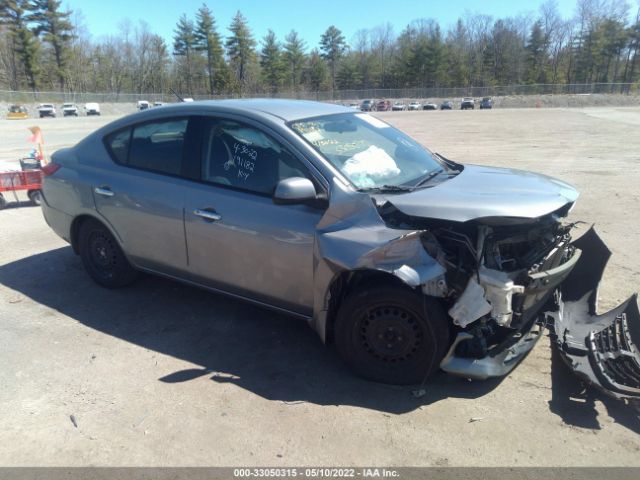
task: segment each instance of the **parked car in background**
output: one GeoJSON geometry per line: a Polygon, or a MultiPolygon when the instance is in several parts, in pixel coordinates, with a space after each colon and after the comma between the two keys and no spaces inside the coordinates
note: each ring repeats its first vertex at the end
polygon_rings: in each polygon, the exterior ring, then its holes
{"type": "Polygon", "coordinates": [[[407,110],[407,107],[405,103],[398,101],[397,101],[393,103],[392,108],[393,111],[403,111],[407,110]]]}
{"type": "Polygon", "coordinates": [[[483,97],[480,103],[480,109],[492,109],[492,99],[489,97],[483,97]]]}
{"type": "Polygon", "coordinates": [[[194,99],[190,97],[186,97],[182,99],[182,102],[194,102],[194,99]]]}
{"type": "Polygon", "coordinates": [[[141,100],[137,102],[137,109],[140,111],[146,110],[150,108],[150,106],[149,102],[144,100],[141,100]]]}
{"type": "Polygon", "coordinates": [[[40,104],[37,109],[39,113],[39,117],[41,118],[48,117],[56,117],[56,110],[53,104],[40,104]]]}
{"type": "Polygon", "coordinates": [[[453,102],[449,100],[446,100],[442,102],[440,106],[440,110],[452,110],[453,108],[453,102]]]}
{"type": "Polygon", "coordinates": [[[417,101],[414,101],[410,103],[408,107],[408,110],[413,111],[420,110],[422,109],[422,105],[421,103],[417,101]]]}
{"type": "Polygon", "coordinates": [[[85,114],[88,116],[97,115],[95,116],[100,116],[101,114],[100,105],[94,102],[90,102],[85,104],[84,108],[85,110],[85,114]]]}
{"type": "Polygon", "coordinates": [[[6,118],[10,120],[27,119],[28,117],[28,111],[26,107],[22,105],[18,104],[14,104],[9,107],[8,112],[6,118]]]}
{"type": "Polygon", "coordinates": [[[387,100],[379,100],[376,105],[376,110],[379,111],[389,111],[393,108],[392,107],[391,101],[387,100]]]}
{"type": "Polygon", "coordinates": [[[427,102],[423,104],[423,110],[436,110],[438,109],[438,105],[432,102],[427,102]]]}
{"type": "Polygon", "coordinates": [[[156,107],[160,107],[165,105],[165,103],[163,102],[154,102],[153,106],[154,108],[156,107]]]}
{"type": "MultiPolygon", "coordinates": [[[[431,152],[403,132],[373,116],[333,104],[269,99],[200,102],[144,111],[121,118],[89,135],[75,146],[58,150],[44,169],[42,209],[48,225],[72,246],[93,281],[111,289],[132,284],[140,271],[166,276],[282,312],[306,321],[325,342],[331,343],[354,372],[373,381],[401,384],[418,384],[440,369],[465,378],[482,379],[505,376],[529,353],[549,325],[558,353],[577,374],[619,398],[640,398],[634,379],[640,378],[636,343],[640,342],[640,318],[635,297],[608,313],[596,314],[597,288],[610,252],[592,228],[573,243],[571,236],[578,222],[565,221],[579,194],[566,182],[530,172],[458,163],[431,152]]],[[[56,271],[42,272],[55,278],[56,271]]]]}
{"type": "Polygon", "coordinates": [[[470,97],[466,97],[462,99],[461,104],[461,109],[463,110],[470,109],[474,109],[475,107],[475,100],[470,97]]]}
{"type": "Polygon", "coordinates": [[[376,109],[376,103],[374,99],[366,99],[364,100],[363,100],[360,106],[360,110],[363,111],[375,111],[376,109]]]}
{"type": "Polygon", "coordinates": [[[76,104],[72,103],[66,103],[62,105],[63,116],[78,116],[78,107],[76,104]]]}

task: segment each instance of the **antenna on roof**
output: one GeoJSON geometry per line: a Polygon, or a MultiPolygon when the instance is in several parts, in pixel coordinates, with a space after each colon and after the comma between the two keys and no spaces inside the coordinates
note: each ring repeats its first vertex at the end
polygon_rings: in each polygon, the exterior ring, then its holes
{"type": "Polygon", "coordinates": [[[180,102],[184,102],[184,100],[173,88],[169,88],[170,92],[174,94],[180,102]]]}

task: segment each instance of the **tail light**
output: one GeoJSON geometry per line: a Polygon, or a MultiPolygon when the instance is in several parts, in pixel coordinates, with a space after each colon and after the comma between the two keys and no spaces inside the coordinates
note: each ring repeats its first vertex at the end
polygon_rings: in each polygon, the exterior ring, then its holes
{"type": "Polygon", "coordinates": [[[45,177],[46,176],[51,176],[61,168],[61,164],[52,163],[48,163],[42,167],[42,171],[45,177]]]}

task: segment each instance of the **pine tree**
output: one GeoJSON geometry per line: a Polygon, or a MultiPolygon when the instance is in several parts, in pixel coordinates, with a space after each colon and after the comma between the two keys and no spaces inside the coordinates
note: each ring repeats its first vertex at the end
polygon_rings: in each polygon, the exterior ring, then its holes
{"type": "Polygon", "coordinates": [[[546,71],[545,66],[547,58],[547,49],[546,40],[543,31],[541,21],[537,20],[533,25],[529,39],[525,48],[526,52],[526,62],[527,68],[525,76],[526,80],[530,83],[546,83],[546,71]]]}
{"type": "Polygon", "coordinates": [[[332,24],[321,37],[320,45],[321,55],[329,64],[331,72],[332,85],[332,89],[335,89],[336,83],[336,73],[337,63],[344,53],[346,49],[346,43],[341,31],[334,26],[332,24]]]}
{"type": "Polygon", "coordinates": [[[193,93],[193,58],[195,51],[196,44],[195,29],[193,22],[187,18],[184,13],[180,18],[174,31],[174,35],[173,56],[184,57],[186,70],[183,73],[185,78],[188,92],[191,96],[193,93]]]}
{"type": "Polygon", "coordinates": [[[340,89],[350,90],[358,88],[361,86],[361,79],[358,68],[357,59],[353,56],[347,56],[341,63],[338,71],[336,80],[337,84],[340,89]]]}
{"type": "Polygon", "coordinates": [[[283,57],[286,64],[291,87],[293,91],[297,91],[299,85],[301,81],[301,76],[305,60],[305,52],[306,46],[304,40],[301,39],[296,31],[292,30],[285,38],[283,57]]]}
{"type": "Polygon", "coordinates": [[[260,57],[260,64],[262,68],[262,77],[267,86],[272,93],[276,93],[279,87],[283,82],[285,75],[285,66],[283,62],[281,47],[273,31],[269,30],[267,34],[262,40],[263,44],[260,57]]]}
{"type": "Polygon", "coordinates": [[[19,58],[27,81],[28,87],[35,92],[38,86],[38,81],[40,72],[39,63],[39,44],[37,39],[29,28],[28,23],[32,6],[27,0],[0,0],[0,20],[2,24],[7,26],[13,47],[19,58]]]}
{"type": "Polygon", "coordinates": [[[56,67],[56,72],[55,72],[60,90],[64,90],[69,61],[70,51],[70,42],[73,37],[72,33],[73,27],[69,19],[71,11],[61,11],[61,0],[32,0],[33,10],[30,20],[36,24],[34,31],[35,35],[42,36],[43,42],[48,43],[52,49],[56,67]]]}
{"type": "Polygon", "coordinates": [[[215,20],[209,8],[204,3],[196,15],[196,28],[194,34],[196,50],[206,52],[207,64],[207,69],[209,84],[209,94],[213,96],[216,92],[216,85],[219,92],[224,86],[224,53],[220,36],[217,31],[215,25],[215,20]]]}
{"type": "Polygon", "coordinates": [[[318,91],[326,87],[328,74],[326,65],[318,51],[314,49],[310,54],[308,59],[307,82],[313,91],[318,91]]]}
{"type": "Polygon", "coordinates": [[[231,34],[227,39],[225,44],[229,58],[235,70],[236,77],[241,92],[244,87],[247,80],[247,74],[249,65],[255,58],[255,50],[256,43],[249,28],[246,18],[238,10],[229,28],[231,34]]]}

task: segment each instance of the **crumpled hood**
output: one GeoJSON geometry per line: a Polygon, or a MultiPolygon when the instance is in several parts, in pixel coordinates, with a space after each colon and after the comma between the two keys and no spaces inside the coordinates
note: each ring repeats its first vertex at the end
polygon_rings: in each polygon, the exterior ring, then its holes
{"type": "Polygon", "coordinates": [[[544,175],[512,169],[479,166],[475,165],[466,165],[461,173],[430,188],[422,188],[406,194],[395,195],[385,198],[402,213],[412,216],[461,222],[489,217],[534,218],[548,214],[576,200],[579,194],[575,188],[564,182],[544,175]]]}

